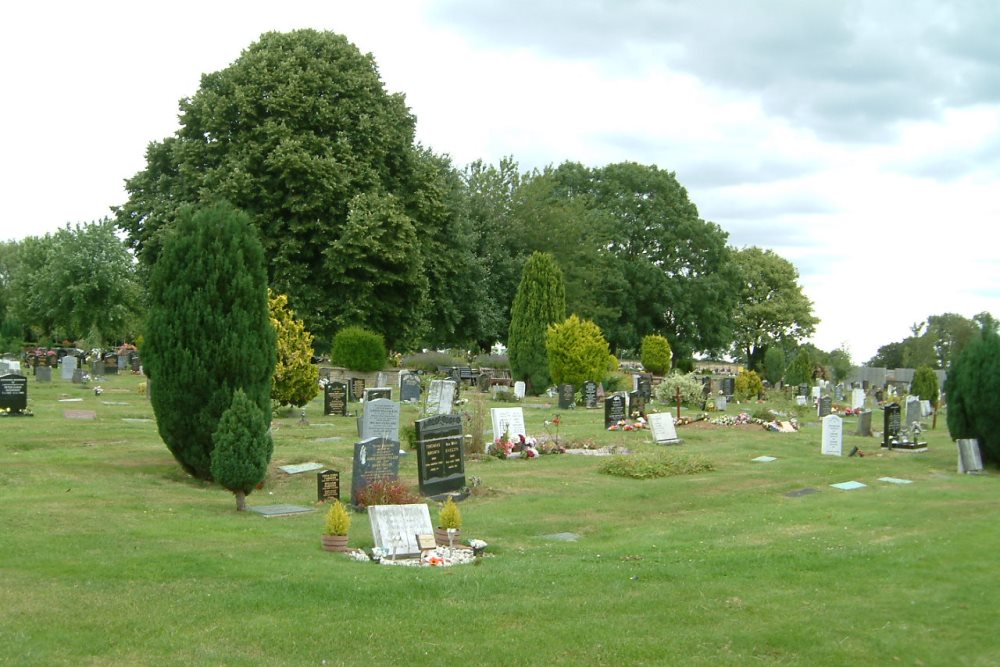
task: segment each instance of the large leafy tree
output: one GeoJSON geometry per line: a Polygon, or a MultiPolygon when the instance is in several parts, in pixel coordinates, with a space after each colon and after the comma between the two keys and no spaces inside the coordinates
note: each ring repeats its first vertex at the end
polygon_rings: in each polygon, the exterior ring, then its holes
{"type": "Polygon", "coordinates": [[[161,438],[185,471],[200,479],[212,479],[211,461],[213,434],[223,413],[232,405],[234,392],[241,388],[269,422],[271,386],[276,354],[276,335],[269,318],[265,259],[257,234],[247,217],[225,202],[197,210],[191,207],[181,209],[173,226],[163,235],[162,247],[149,279],[149,311],[143,350],[144,366],[151,381],[151,400],[161,438]]]}
{"type": "Polygon", "coordinates": [[[414,177],[414,119],[400,94],[387,94],[371,55],[363,54],[343,36],[328,32],[302,30],[286,33],[266,33],[225,70],[203,75],[198,92],[180,103],[180,126],[175,135],[148,146],[146,167],[126,182],[129,200],[116,210],[118,223],[143,260],[153,264],[162,247],[162,232],[177,220],[179,206],[224,197],[246,213],[260,233],[272,286],[287,297],[310,330],[328,339],[339,326],[359,318],[360,298],[369,298],[380,319],[371,323],[390,340],[415,333],[426,295],[426,282],[421,279],[421,254],[415,251],[419,239],[414,177]],[[362,248],[364,234],[378,234],[377,249],[362,248]]]}
{"type": "Polygon", "coordinates": [[[812,312],[812,303],[804,294],[798,282],[798,272],[792,264],[772,251],[754,247],[748,247],[733,252],[733,261],[739,276],[739,295],[736,308],[732,311],[734,352],[747,359],[749,367],[754,370],[762,369],[766,350],[773,345],[795,345],[812,334],[818,321],[812,312]]]}
{"type": "Polygon", "coordinates": [[[546,338],[549,325],[561,322],[566,318],[565,289],[562,272],[552,256],[548,254],[536,252],[531,255],[525,265],[520,283],[512,305],[510,330],[508,336],[508,352],[512,373],[516,379],[526,381],[529,388],[533,393],[541,393],[550,383],[550,374],[546,348],[546,338]]]}
{"type": "Polygon", "coordinates": [[[86,339],[96,346],[135,335],[138,327],[139,294],[132,257],[127,248],[116,236],[114,223],[107,219],[87,224],[68,225],[51,234],[23,239],[17,254],[17,268],[10,277],[11,314],[18,320],[28,325],[40,336],[78,340],[86,339]]]}

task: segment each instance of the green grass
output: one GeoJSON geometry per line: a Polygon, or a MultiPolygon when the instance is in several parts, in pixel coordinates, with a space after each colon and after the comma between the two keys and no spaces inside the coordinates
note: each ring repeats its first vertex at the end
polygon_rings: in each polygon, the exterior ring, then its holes
{"type": "MultiPolygon", "coordinates": [[[[820,427],[813,417],[794,435],[752,429],[678,430],[685,443],[668,453],[708,461],[715,470],[639,481],[600,473],[608,459],[563,454],[526,461],[469,461],[466,474],[481,477],[484,491],[462,503],[463,536],[487,540],[489,556],[478,565],[430,570],[360,564],[320,549],[324,512],[272,520],[237,512],[230,493],[185,477],[159,439],[153,422],[122,422],[122,418],[153,418],[148,402],[134,391],[138,378],[107,379],[104,396],[55,380],[52,385],[28,384],[33,418],[0,418],[0,665],[316,665],[395,664],[600,665],[833,665],[856,664],[997,665],[996,556],[1000,549],[997,525],[998,475],[962,476],[955,473],[955,450],[940,419],[926,454],[881,454],[875,440],[845,436],[845,452],[857,444],[869,454],[864,459],[820,456],[820,427]],[[63,409],[96,410],[93,422],[64,419],[63,409]],[[827,485],[853,479],[869,487],[844,493],[827,485]],[[545,534],[577,532],[577,542],[548,541],[545,534]],[[878,482],[881,475],[913,479],[906,487],[878,482]],[[805,486],[820,491],[797,499],[783,495],[805,486]],[[751,463],[761,453],[779,457],[773,463],[751,463]],[[57,403],[60,394],[84,398],[81,403],[57,403]]],[[[316,504],[315,475],[284,476],[276,466],[314,460],[342,471],[343,487],[348,489],[355,420],[322,416],[320,398],[306,409],[311,425],[298,427],[298,412],[277,415],[275,456],[265,488],[249,496],[248,504],[316,504]]],[[[657,451],[646,432],[604,432],[601,411],[562,411],[561,438],[628,446],[642,455],[657,451]]],[[[353,547],[373,545],[367,519],[356,514],[349,533],[353,547]]],[[[526,424],[536,436],[558,410],[525,407],[526,424]]],[[[401,477],[416,485],[415,454],[402,461],[401,477]]],[[[856,420],[847,418],[843,432],[853,433],[856,420]]]]}

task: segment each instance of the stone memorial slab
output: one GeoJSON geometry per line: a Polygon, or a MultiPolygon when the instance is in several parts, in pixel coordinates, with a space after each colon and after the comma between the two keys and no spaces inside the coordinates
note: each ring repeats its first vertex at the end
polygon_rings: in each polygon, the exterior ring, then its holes
{"type": "Polygon", "coordinates": [[[865,391],[859,388],[854,388],[851,393],[851,406],[854,411],[864,407],[865,399],[865,391]]]}
{"type": "Polygon", "coordinates": [[[438,415],[415,421],[418,461],[418,481],[421,494],[431,496],[458,490],[466,487],[462,425],[462,418],[458,415],[438,415]]]}
{"type": "Polygon", "coordinates": [[[898,403],[892,403],[885,406],[884,411],[883,448],[890,448],[900,441],[901,429],[901,409],[898,403]]]}
{"type": "Polygon", "coordinates": [[[377,399],[387,399],[391,400],[391,387],[378,386],[380,387],[366,388],[364,391],[364,403],[377,399]]]}
{"type": "Polygon", "coordinates": [[[117,367],[119,371],[128,369],[129,365],[129,356],[126,354],[118,354],[117,357],[117,367]]]}
{"type": "Polygon", "coordinates": [[[735,393],[735,378],[731,377],[725,377],[722,381],[722,387],[723,395],[729,400],[731,400],[735,393]]]}
{"type": "Polygon", "coordinates": [[[824,396],[819,399],[817,406],[817,413],[818,417],[823,418],[831,414],[832,410],[832,398],[829,396],[824,396]]]}
{"type": "Polygon", "coordinates": [[[372,438],[355,443],[352,474],[351,501],[353,505],[357,505],[357,498],[359,493],[370,484],[377,481],[394,481],[398,479],[399,463],[399,442],[383,438],[372,438]]]}
{"type": "Polygon", "coordinates": [[[785,493],[784,496],[793,498],[797,497],[801,497],[819,492],[817,489],[810,487],[805,488],[785,493]]]}
{"type": "Polygon", "coordinates": [[[679,444],[683,441],[678,438],[672,414],[667,412],[649,414],[648,421],[653,440],[657,444],[663,444],[668,445],[675,444],[679,444]]]}
{"type": "Polygon", "coordinates": [[[427,401],[425,411],[427,415],[451,414],[455,397],[456,383],[452,380],[432,380],[428,393],[427,401]]]}
{"type": "Polygon", "coordinates": [[[564,410],[575,408],[575,387],[571,384],[563,384],[559,386],[558,401],[559,409],[564,410]]]}
{"type": "Polygon", "coordinates": [[[61,366],[61,379],[65,381],[72,381],[74,372],[78,367],[78,361],[76,357],[69,355],[65,355],[60,362],[61,366]]]}
{"type": "Polygon", "coordinates": [[[361,431],[360,436],[362,440],[381,437],[399,442],[400,404],[385,398],[376,398],[365,403],[365,408],[361,420],[361,431]]]}
{"type": "Polygon", "coordinates": [[[720,395],[715,398],[715,410],[722,412],[726,411],[727,407],[727,400],[724,395],[720,395]]]}
{"type": "Polygon", "coordinates": [[[558,533],[543,535],[541,536],[542,538],[550,541],[567,542],[574,542],[579,541],[580,535],[572,532],[561,532],[563,533],[558,533]]]}
{"type": "Polygon", "coordinates": [[[480,372],[476,377],[476,384],[477,388],[481,393],[485,393],[489,392],[490,384],[492,376],[491,373],[485,372],[480,372]]]}
{"type": "Polygon", "coordinates": [[[596,408],[598,404],[597,389],[599,385],[593,381],[585,381],[582,387],[582,390],[585,408],[588,409],[592,409],[596,408]]]}
{"type": "Polygon", "coordinates": [[[958,451],[958,473],[962,474],[969,473],[978,473],[983,471],[983,465],[980,450],[977,439],[958,439],[956,443],[958,451]]]}
{"type": "Polygon", "coordinates": [[[912,483],[912,480],[890,477],[881,477],[877,480],[893,484],[902,485],[907,485],[912,483]]]}
{"type": "Polygon", "coordinates": [[[380,549],[390,557],[407,558],[420,556],[420,550],[416,535],[433,534],[434,530],[427,504],[408,504],[406,505],[396,505],[370,506],[367,511],[376,548],[380,549]]]}
{"type": "Polygon", "coordinates": [[[858,418],[858,424],[857,429],[854,435],[864,437],[871,437],[872,435],[871,425],[872,417],[872,410],[866,410],[861,412],[858,418]]]}
{"type": "Polygon", "coordinates": [[[844,400],[844,388],[843,384],[839,384],[834,387],[834,400],[839,402],[844,400]]]}
{"type": "Polygon", "coordinates": [[[0,360],[0,375],[6,375],[12,373],[9,363],[5,360],[0,360]]]}
{"type": "Polygon", "coordinates": [[[753,462],[772,462],[776,460],[776,457],[763,455],[764,456],[758,456],[750,460],[753,462]]]}
{"type": "Polygon", "coordinates": [[[36,382],[40,382],[47,383],[51,382],[52,378],[52,371],[51,367],[45,366],[40,366],[35,368],[35,376],[36,382]]]}
{"type": "Polygon", "coordinates": [[[324,388],[324,415],[347,416],[348,390],[346,383],[333,381],[326,384],[324,388]]]}
{"type": "Polygon", "coordinates": [[[526,384],[522,381],[516,381],[514,384],[514,393],[515,397],[519,400],[523,400],[525,396],[526,388],[526,384]]]}
{"type": "Polygon", "coordinates": [[[73,371],[72,382],[75,384],[82,384],[84,380],[84,374],[82,369],[78,368],[73,371]]]}
{"type": "Polygon", "coordinates": [[[349,383],[349,399],[354,402],[360,401],[363,399],[365,387],[365,378],[350,378],[349,383]]]}
{"type": "Polygon", "coordinates": [[[64,418],[68,419],[83,420],[91,420],[96,419],[96,411],[86,410],[64,410],[64,418]]]}
{"type": "Polygon", "coordinates": [[[843,490],[854,490],[867,487],[862,483],[853,480],[845,482],[833,484],[830,485],[831,487],[843,490]]]}
{"type": "Polygon", "coordinates": [[[272,505],[248,507],[248,511],[256,513],[268,518],[282,517],[312,512],[313,508],[287,504],[272,505]]]}
{"type": "Polygon", "coordinates": [[[291,475],[323,469],[324,465],[314,462],[305,462],[307,463],[285,465],[283,466],[279,466],[279,470],[287,474],[291,475]]]}
{"type": "Polygon", "coordinates": [[[19,414],[27,409],[27,399],[28,395],[27,386],[28,382],[26,376],[18,374],[7,374],[0,377],[0,410],[9,410],[11,414],[19,414]]]}
{"type": "Polygon", "coordinates": [[[317,498],[319,502],[323,502],[340,499],[340,471],[331,469],[324,469],[317,473],[317,498]]]}
{"type": "MultiPolygon", "coordinates": [[[[388,386],[387,376],[384,371],[379,371],[376,376],[376,386],[380,388],[388,386]]],[[[387,396],[384,398],[391,398],[391,396],[387,396]]]]}
{"type": "Polygon", "coordinates": [[[523,410],[519,407],[513,408],[490,408],[493,431],[493,439],[501,437],[506,432],[511,439],[515,439],[520,435],[528,436],[524,423],[523,410]]]}
{"type": "Polygon", "coordinates": [[[905,414],[905,421],[903,425],[904,429],[910,429],[912,424],[916,423],[919,425],[923,416],[919,398],[914,396],[909,396],[906,401],[905,414]]]}
{"type": "Polygon", "coordinates": [[[842,430],[842,420],[839,416],[830,414],[822,419],[822,436],[821,453],[825,455],[842,456],[843,433],[842,430]]]}
{"type": "Polygon", "coordinates": [[[612,396],[605,398],[604,405],[605,409],[604,422],[605,429],[609,428],[621,421],[626,419],[626,414],[627,408],[625,395],[615,392],[612,396]]]}
{"type": "Polygon", "coordinates": [[[413,373],[406,373],[401,375],[400,380],[400,398],[401,402],[419,402],[421,395],[421,384],[419,376],[413,373]]]}

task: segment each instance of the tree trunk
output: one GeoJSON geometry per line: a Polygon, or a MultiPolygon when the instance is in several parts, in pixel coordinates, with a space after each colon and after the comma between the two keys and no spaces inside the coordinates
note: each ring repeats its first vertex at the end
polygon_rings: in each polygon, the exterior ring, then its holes
{"type": "Polygon", "coordinates": [[[246,511],[246,494],[242,490],[238,490],[234,492],[236,499],[237,511],[246,511]]]}

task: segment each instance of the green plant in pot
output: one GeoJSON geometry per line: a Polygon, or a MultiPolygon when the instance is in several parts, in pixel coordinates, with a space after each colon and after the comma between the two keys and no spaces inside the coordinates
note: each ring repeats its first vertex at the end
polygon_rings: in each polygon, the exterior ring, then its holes
{"type": "Polygon", "coordinates": [[[435,539],[438,544],[451,546],[460,542],[462,520],[460,511],[453,499],[449,497],[442,507],[439,513],[438,525],[435,531],[435,539]]]}
{"type": "Polygon", "coordinates": [[[326,514],[324,532],[322,536],[322,545],[325,550],[343,552],[347,551],[348,534],[351,518],[344,505],[337,499],[330,507],[326,514]]]}

